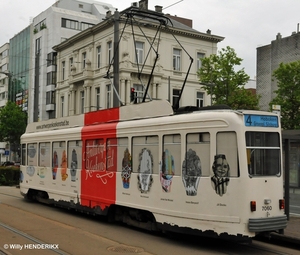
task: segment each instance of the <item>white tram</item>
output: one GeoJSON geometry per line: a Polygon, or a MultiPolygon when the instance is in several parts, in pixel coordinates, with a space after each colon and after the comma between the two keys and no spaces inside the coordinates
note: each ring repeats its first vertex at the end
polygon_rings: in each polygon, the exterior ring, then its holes
{"type": "Polygon", "coordinates": [[[92,112],[86,114],[30,124],[21,139],[22,147],[21,180],[20,186],[22,195],[32,199],[95,214],[108,215],[112,219],[151,230],[171,231],[227,237],[250,238],[259,233],[275,231],[280,232],[286,227],[287,219],[284,213],[281,132],[279,117],[273,113],[247,110],[235,111],[228,109],[192,109],[186,108],[184,112],[173,113],[172,107],[166,101],[153,101],[151,102],[92,112]]]}

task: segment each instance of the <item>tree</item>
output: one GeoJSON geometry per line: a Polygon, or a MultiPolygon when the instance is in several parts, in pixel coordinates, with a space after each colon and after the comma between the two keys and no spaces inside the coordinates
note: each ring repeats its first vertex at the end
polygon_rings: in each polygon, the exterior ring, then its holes
{"type": "Polygon", "coordinates": [[[0,141],[7,142],[11,144],[11,148],[14,149],[16,145],[20,145],[20,138],[23,133],[25,133],[25,131],[27,123],[27,114],[21,110],[22,109],[13,102],[9,101],[8,101],[6,105],[6,106],[1,109],[0,110],[0,141]]]}
{"type": "Polygon", "coordinates": [[[295,62],[287,63],[286,64],[282,63],[278,66],[280,67],[274,71],[273,75],[276,79],[278,88],[275,92],[277,95],[269,104],[271,110],[273,105],[281,105],[281,123],[283,129],[299,129],[300,127],[300,74],[300,61],[295,62]]]}
{"type": "Polygon", "coordinates": [[[234,109],[258,109],[259,97],[248,90],[244,88],[250,77],[245,73],[244,68],[238,71],[233,70],[235,67],[241,64],[242,59],[238,57],[233,49],[228,46],[222,49],[217,56],[214,54],[202,59],[202,65],[198,72],[198,74],[200,81],[207,93],[211,96],[213,104],[225,104],[234,109]]]}

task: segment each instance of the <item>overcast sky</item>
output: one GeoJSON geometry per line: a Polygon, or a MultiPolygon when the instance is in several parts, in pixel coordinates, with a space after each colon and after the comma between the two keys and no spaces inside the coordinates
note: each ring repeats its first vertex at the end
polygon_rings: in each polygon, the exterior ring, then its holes
{"type": "MultiPolygon", "coordinates": [[[[185,0],[181,1],[177,0],[148,0],[148,6],[150,10],[154,10],[156,5],[164,6],[163,12],[182,17],[188,18],[193,20],[193,28],[201,32],[206,32],[209,28],[214,35],[225,37],[224,41],[218,44],[218,50],[227,46],[234,48],[238,56],[243,59],[241,67],[244,67],[247,74],[253,79],[256,74],[256,48],[265,45],[270,44],[273,39],[274,41],[278,32],[284,37],[290,36],[292,32],[297,31],[298,23],[300,23],[300,0],[185,0]]],[[[0,46],[10,41],[8,40],[29,25],[31,19],[39,14],[56,2],[55,0],[1,0],[0,17],[0,46]]],[[[121,11],[130,6],[132,2],[139,2],[134,0],[103,0],[99,2],[105,2],[109,3],[121,11]]]]}

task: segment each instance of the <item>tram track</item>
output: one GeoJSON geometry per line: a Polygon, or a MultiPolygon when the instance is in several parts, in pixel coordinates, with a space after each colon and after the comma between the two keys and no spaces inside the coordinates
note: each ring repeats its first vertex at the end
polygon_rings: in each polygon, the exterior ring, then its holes
{"type": "MultiPolygon", "coordinates": [[[[183,235],[174,235],[176,236],[175,240],[178,240],[184,246],[193,246],[201,251],[203,248],[207,248],[209,250],[214,250],[223,254],[233,255],[246,254],[260,254],[265,255],[269,254],[282,255],[290,255],[298,253],[288,252],[284,251],[284,249],[293,249],[297,250],[300,247],[291,246],[291,244],[283,241],[278,242],[278,240],[275,242],[266,238],[260,239],[253,239],[252,243],[239,243],[232,241],[230,242],[222,240],[217,240],[208,238],[203,241],[199,242],[199,237],[188,237],[188,238],[183,235]],[[216,242],[219,243],[216,248],[216,242]],[[242,254],[241,251],[245,251],[242,254]]],[[[32,243],[42,245],[46,243],[41,240],[45,240],[40,234],[39,239],[33,236],[26,233],[28,228],[21,229],[25,232],[18,230],[18,226],[20,225],[14,224],[12,228],[9,221],[4,222],[0,220],[0,228],[4,229],[13,233],[23,239],[28,240],[28,243],[32,243]]],[[[49,253],[67,255],[68,253],[58,249],[49,249],[49,253]]],[[[22,197],[15,194],[6,194],[0,191],[0,195],[4,195],[11,198],[16,199],[23,199],[22,197]]],[[[0,247],[0,255],[5,255],[10,254],[11,250],[3,250],[3,247],[0,247]]],[[[96,239],[100,238],[98,233],[94,233],[92,237],[96,239]]],[[[56,224],[55,222],[62,222],[59,220],[54,219],[52,217],[48,218],[56,221],[49,224],[56,224]]],[[[84,231],[84,236],[91,236],[91,233],[84,231]]],[[[162,241],[164,238],[168,239],[170,238],[162,234],[162,241]]],[[[173,242],[175,237],[173,236],[170,240],[173,242]]],[[[106,252],[111,253],[114,251],[108,250],[106,252]]],[[[114,248],[119,247],[118,245],[113,245],[114,248]]],[[[44,219],[45,215],[39,215],[44,219]]],[[[74,226],[74,230],[73,232],[78,228],[74,226]]],[[[54,243],[56,239],[48,239],[54,241],[54,243]]],[[[66,211],[63,209],[58,211],[66,211]]],[[[19,208],[19,210],[25,210],[20,208],[19,208]]],[[[146,250],[148,248],[142,247],[146,250]]],[[[32,213],[36,214],[36,211],[32,213]]],[[[105,238],[109,238],[107,235],[105,238]]],[[[61,241],[59,245],[62,245],[61,241]]],[[[77,216],[80,217],[80,214],[77,216]]],[[[15,206],[11,205],[13,207],[15,206]]]]}
{"type": "MultiPolygon", "coordinates": [[[[0,191],[0,195],[4,195],[10,197],[12,197],[20,199],[25,199],[22,197],[18,196],[5,193],[1,192],[0,191]]],[[[0,202],[1,204],[1,199],[0,202]]]]}
{"type": "MultiPolygon", "coordinates": [[[[47,249],[48,250],[53,252],[54,253],[62,255],[68,255],[70,254],[66,253],[58,248],[52,248],[50,247],[52,246],[30,235],[8,225],[1,222],[0,223],[0,227],[11,232],[12,232],[17,235],[24,238],[32,243],[27,245],[35,244],[34,248],[37,244],[37,247],[46,247],[47,249]]],[[[0,249],[0,255],[5,254],[3,255],[10,254],[11,253],[6,253],[6,252],[0,249]]],[[[4,248],[7,249],[11,249],[10,245],[8,244],[4,244],[4,248]]],[[[53,246],[55,247],[55,245],[51,245],[53,246]]]]}

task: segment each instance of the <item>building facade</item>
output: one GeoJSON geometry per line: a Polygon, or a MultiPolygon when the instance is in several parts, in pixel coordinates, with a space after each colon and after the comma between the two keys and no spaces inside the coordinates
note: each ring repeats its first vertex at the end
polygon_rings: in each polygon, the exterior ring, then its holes
{"type": "Polygon", "coordinates": [[[277,34],[276,39],[271,42],[271,44],[260,47],[257,48],[257,86],[256,90],[257,94],[261,96],[259,103],[260,110],[270,111],[269,103],[276,95],[275,91],[277,90],[277,83],[272,76],[275,70],[279,67],[280,63],[287,63],[296,61],[300,60],[300,50],[299,46],[300,40],[300,32],[295,33],[295,31],[292,35],[284,38],[282,38],[281,34],[277,34]]]}
{"type": "MultiPolygon", "coordinates": [[[[7,43],[0,47],[0,108],[4,107],[6,104],[8,100],[8,86],[10,79],[10,78],[8,70],[9,60],[9,44],[7,43]]],[[[0,165],[1,163],[8,160],[7,150],[8,148],[7,143],[5,142],[0,141],[0,165]]]]}
{"type": "Polygon", "coordinates": [[[168,31],[162,30],[159,38],[155,36],[159,24],[147,18],[147,13],[164,19],[164,15],[160,13],[161,7],[156,7],[156,11],[151,11],[143,6],[144,19],[140,21],[135,20],[136,24],[132,27],[128,26],[124,29],[126,13],[135,7],[129,8],[120,13],[120,21],[117,28],[115,27],[114,14],[102,22],[74,36],[54,47],[57,54],[56,117],[70,116],[132,103],[130,96],[133,88],[137,97],[135,101],[140,103],[144,97],[148,100],[167,99],[174,105],[179,96],[187,74],[191,59],[195,60],[191,66],[189,75],[181,98],[180,105],[204,106],[210,103],[210,99],[200,85],[197,72],[201,65],[201,58],[217,52],[217,43],[224,39],[223,37],[197,31],[186,25],[170,18],[173,25],[171,29],[177,40],[168,31]],[[120,32],[119,44],[114,44],[116,31],[120,32]],[[118,65],[111,65],[115,60],[114,51],[118,53],[118,65]],[[156,60],[156,52],[152,48],[159,48],[159,56],[156,60]],[[117,75],[118,79],[113,78],[107,79],[111,75],[117,75]],[[145,95],[147,84],[149,89],[145,95]],[[117,73],[112,69],[118,68],[117,73]],[[155,63],[155,69],[151,69],[155,63]]]}
{"type": "Polygon", "coordinates": [[[0,108],[4,107],[5,106],[8,99],[8,86],[10,79],[8,67],[9,65],[9,44],[7,43],[0,47],[0,108]]]}
{"type": "Polygon", "coordinates": [[[28,26],[20,32],[10,39],[9,43],[10,47],[9,56],[9,65],[10,81],[8,89],[8,100],[15,102],[22,108],[22,110],[27,112],[28,108],[28,92],[29,76],[31,53],[31,49],[30,36],[31,26],[28,26]]]}
{"type": "Polygon", "coordinates": [[[107,11],[114,11],[113,5],[90,0],[84,0],[80,1],[74,0],[59,0],[49,8],[33,19],[31,36],[32,52],[30,75],[30,83],[29,96],[30,98],[28,106],[28,119],[29,123],[48,119],[55,118],[55,87],[57,71],[56,68],[56,52],[53,51],[52,47],[57,44],[78,33],[100,22],[105,16],[107,11]]]}

